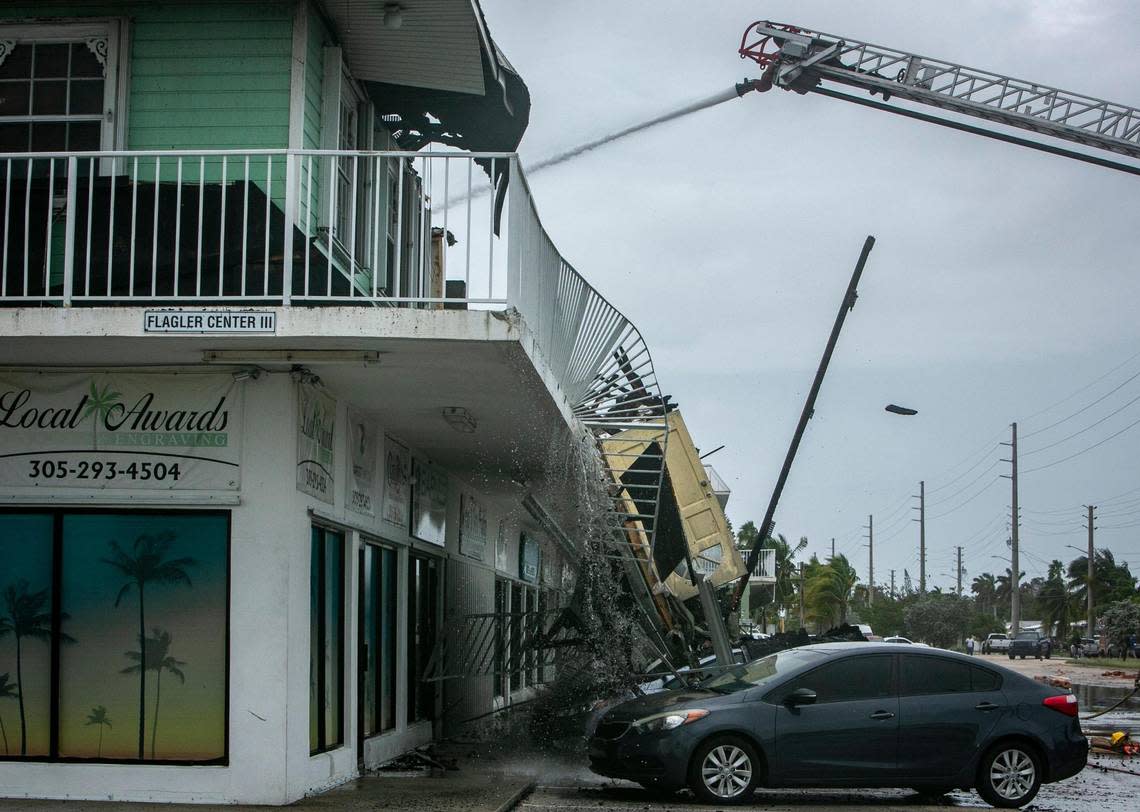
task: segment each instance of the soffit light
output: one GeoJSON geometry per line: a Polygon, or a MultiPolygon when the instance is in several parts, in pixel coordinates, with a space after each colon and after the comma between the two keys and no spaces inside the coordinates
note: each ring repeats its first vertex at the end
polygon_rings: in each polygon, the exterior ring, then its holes
{"type": "Polygon", "coordinates": [[[477,423],[469,411],[463,407],[445,407],[442,411],[443,419],[455,430],[462,433],[472,434],[476,431],[477,423]]]}

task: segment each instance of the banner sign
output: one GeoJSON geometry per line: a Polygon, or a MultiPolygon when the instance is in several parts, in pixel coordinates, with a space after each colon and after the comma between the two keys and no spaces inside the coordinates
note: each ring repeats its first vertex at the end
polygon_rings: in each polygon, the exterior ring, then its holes
{"type": "Polygon", "coordinates": [[[519,578],[524,581],[532,583],[538,583],[540,551],[537,541],[523,532],[520,537],[519,554],[519,578]]]}
{"type": "Polygon", "coordinates": [[[478,502],[475,497],[464,493],[461,497],[460,516],[460,530],[459,541],[461,554],[480,561],[484,561],[487,542],[487,516],[485,507],[478,502]]]}
{"type": "Polygon", "coordinates": [[[349,510],[365,516],[375,517],[377,498],[377,450],[379,437],[376,423],[359,411],[349,408],[347,413],[349,433],[348,476],[348,493],[345,505],[349,510]]]}
{"type": "Polygon", "coordinates": [[[384,492],[382,510],[382,518],[387,521],[408,531],[410,524],[411,457],[407,448],[390,437],[385,437],[384,492]]]}
{"type": "Polygon", "coordinates": [[[446,472],[441,468],[413,457],[412,519],[411,535],[423,541],[441,546],[445,544],[448,479],[446,472]]]}
{"type": "Polygon", "coordinates": [[[138,374],[111,372],[59,373],[0,372],[0,487],[69,488],[95,490],[120,489],[160,491],[237,490],[240,486],[241,386],[228,374],[138,374]]]}
{"type": "Polygon", "coordinates": [[[335,434],[336,400],[312,386],[298,383],[297,478],[297,489],[330,504],[334,504],[335,434]]]}

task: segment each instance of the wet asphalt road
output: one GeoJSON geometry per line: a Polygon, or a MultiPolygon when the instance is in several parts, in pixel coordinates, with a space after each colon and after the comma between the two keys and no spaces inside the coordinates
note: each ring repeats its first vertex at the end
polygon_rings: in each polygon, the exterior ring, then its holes
{"type": "MultiPolygon", "coordinates": [[[[634,784],[582,778],[572,782],[544,783],[539,776],[538,787],[516,808],[525,812],[553,812],[557,810],[650,810],[654,812],[724,812],[726,807],[708,806],[698,802],[688,792],[666,799],[654,796],[634,784]]],[[[760,808],[774,812],[802,812],[815,809],[833,809],[853,812],[889,809],[897,810],[947,808],[990,808],[974,792],[959,791],[937,798],[927,798],[908,790],[760,790],[752,805],[726,808],[760,808]]],[[[1137,776],[1105,771],[1091,766],[1073,779],[1044,786],[1035,800],[1027,809],[1043,812],[1134,812],[1140,809],[1140,759],[1133,759],[1129,767],[1137,776]]],[[[1119,758],[1103,763],[1121,766],[1119,758]]]]}

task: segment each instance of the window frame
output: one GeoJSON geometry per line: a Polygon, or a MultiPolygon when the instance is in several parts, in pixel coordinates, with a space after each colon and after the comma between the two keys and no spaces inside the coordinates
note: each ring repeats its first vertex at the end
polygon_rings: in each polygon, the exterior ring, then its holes
{"type": "Polygon", "coordinates": [[[400,550],[395,544],[363,536],[360,540],[361,567],[358,576],[361,588],[358,603],[358,624],[363,639],[368,609],[365,590],[371,588],[366,579],[368,568],[363,565],[368,556],[374,556],[373,563],[377,592],[374,598],[374,625],[377,650],[375,655],[376,673],[372,675],[374,719],[367,720],[368,709],[364,700],[364,688],[367,672],[364,663],[370,663],[373,657],[361,650],[358,656],[358,714],[359,738],[363,741],[394,732],[398,726],[399,644],[400,629],[399,616],[399,594],[400,550]],[[385,610],[391,611],[391,662],[385,662],[384,633],[383,621],[385,610]],[[385,577],[384,560],[386,555],[391,555],[391,583],[385,577]],[[390,697],[384,697],[383,686],[386,676],[390,679],[390,697]],[[389,724],[385,727],[384,720],[387,713],[389,724]],[[369,721],[373,729],[368,731],[369,721]]]}
{"type": "Polygon", "coordinates": [[[25,514],[51,516],[53,521],[52,534],[51,593],[52,637],[50,644],[50,678],[49,755],[28,756],[0,754],[0,763],[109,764],[164,767],[175,766],[230,766],[231,648],[233,557],[232,533],[233,519],[231,510],[198,509],[113,507],[86,507],[10,506],[0,507],[0,515],[25,514]],[[226,528],[225,548],[226,576],[224,649],[224,696],[222,754],[219,758],[204,760],[119,758],[59,755],[62,621],[64,598],[62,593],[64,553],[63,523],[65,517],[74,516],[116,514],[170,516],[207,516],[224,517],[226,528]]]}
{"type": "MultiPolygon", "coordinates": [[[[127,104],[129,97],[129,25],[126,19],[115,17],[98,18],[72,18],[46,23],[25,23],[0,20],[0,42],[14,42],[17,49],[24,42],[45,43],[67,43],[103,38],[107,39],[107,54],[103,61],[105,82],[104,89],[103,109],[98,118],[101,122],[99,152],[122,149],[126,139],[127,104]]],[[[9,123],[95,120],[94,114],[77,115],[52,115],[0,116],[0,123],[9,123]]]]}

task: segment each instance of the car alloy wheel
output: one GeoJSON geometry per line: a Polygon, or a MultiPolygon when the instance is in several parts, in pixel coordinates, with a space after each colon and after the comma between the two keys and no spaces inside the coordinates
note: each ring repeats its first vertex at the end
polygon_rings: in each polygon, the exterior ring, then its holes
{"type": "Polygon", "coordinates": [[[698,797],[706,802],[721,804],[738,804],[748,802],[759,783],[761,764],[753,746],[739,736],[721,735],[712,738],[697,748],[690,769],[690,787],[698,797]]]}
{"type": "Polygon", "coordinates": [[[1018,807],[1028,803],[1035,797],[1040,785],[1040,771],[1037,759],[1021,745],[1009,744],[993,749],[989,758],[983,760],[983,770],[979,784],[979,792],[986,801],[995,806],[1006,807],[1018,807]]]}

